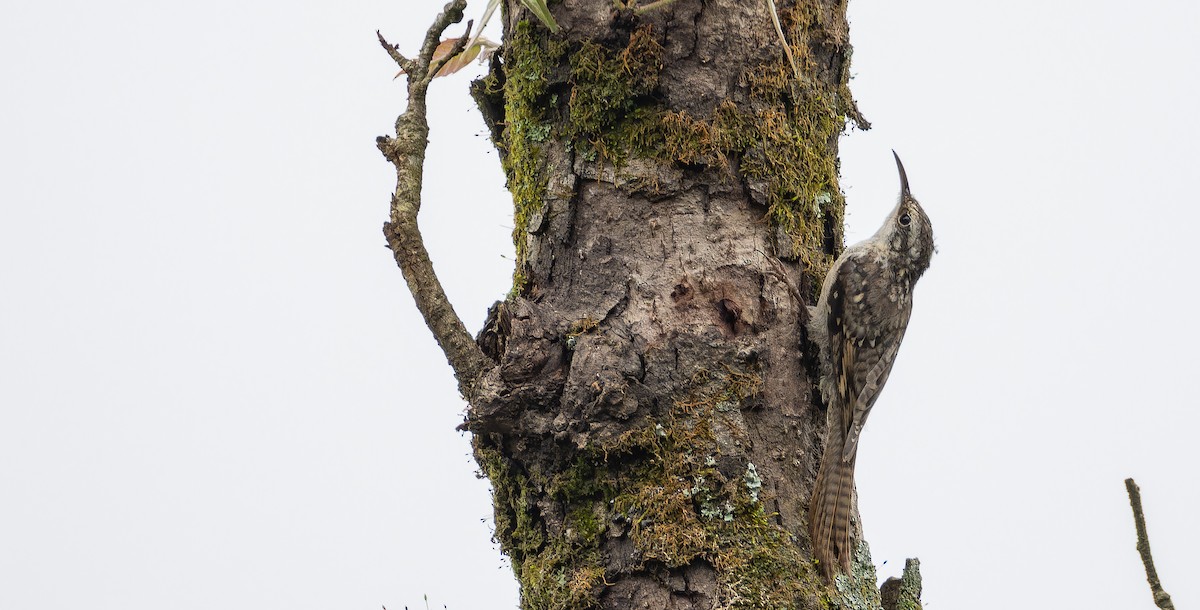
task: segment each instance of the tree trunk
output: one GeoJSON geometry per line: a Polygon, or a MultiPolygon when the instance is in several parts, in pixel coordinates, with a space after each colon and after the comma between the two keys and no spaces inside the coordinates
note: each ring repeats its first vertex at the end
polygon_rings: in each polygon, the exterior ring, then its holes
{"type": "Polygon", "coordinates": [[[809,0],[778,3],[779,16],[801,74],[794,74],[764,3],[742,0],[670,0],[617,9],[609,0],[565,0],[550,7],[562,31],[553,35],[515,0],[505,5],[503,50],[487,76],[472,87],[501,155],[515,204],[517,263],[511,297],[495,306],[477,342],[497,365],[471,385],[469,420],[477,459],[494,487],[496,534],[520,581],[523,608],[808,608],[879,604],[869,557],[863,556],[863,572],[828,589],[811,562],[805,514],[820,454],[825,417],[816,394],[813,359],[804,337],[804,322],[823,275],[841,248],[843,201],[837,181],[837,140],[848,117],[862,124],[846,87],[850,51],[844,1],[809,0]]]}

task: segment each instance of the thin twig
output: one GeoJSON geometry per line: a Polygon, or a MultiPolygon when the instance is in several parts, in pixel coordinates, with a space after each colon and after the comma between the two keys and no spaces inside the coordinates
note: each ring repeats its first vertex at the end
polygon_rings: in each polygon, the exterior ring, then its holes
{"type": "MultiPolygon", "coordinates": [[[[480,349],[453,308],[433,267],[417,223],[417,215],[420,209],[424,164],[429,134],[426,97],[429,84],[444,61],[431,65],[433,51],[445,30],[452,24],[462,20],[466,0],[454,0],[445,6],[427,32],[420,54],[415,60],[407,59],[379,33],[378,38],[389,54],[404,69],[408,84],[408,107],[396,120],[396,137],[382,136],[376,139],[377,147],[396,168],[397,182],[391,200],[389,221],[384,225],[384,234],[418,308],[454,371],[460,392],[468,398],[479,376],[495,365],[480,349]]],[[[466,35],[458,43],[465,46],[466,35]]],[[[461,51],[458,47],[451,57],[461,51]]]]}
{"type": "Polygon", "coordinates": [[[644,5],[636,6],[633,10],[634,14],[641,15],[657,9],[664,8],[674,2],[676,0],[656,0],[644,5]]]}
{"type": "Polygon", "coordinates": [[[791,50],[790,45],[782,29],[778,16],[778,12],[775,4],[773,0],[765,0],[767,9],[770,14],[772,21],[786,56],[792,68],[797,79],[801,80],[802,76],[791,50]]]}
{"type": "Polygon", "coordinates": [[[423,66],[428,66],[435,51],[440,42],[442,33],[453,23],[459,23],[462,19],[466,1],[454,0],[444,6],[443,12],[438,14],[433,24],[427,31],[417,61],[423,66]]]}
{"type": "Polygon", "coordinates": [[[1175,610],[1170,597],[1163,588],[1157,574],[1152,558],[1140,495],[1140,490],[1132,478],[1127,478],[1125,482],[1135,520],[1135,527],[1137,535],[1137,549],[1141,557],[1156,606],[1164,610],[1175,610]]]}
{"type": "Polygon", "coordinates": [[[390,44],[383,36],[379,30],[376,31],[378,40],[391,57],[404,72],[409,72],[413,70],[415,66],[414,62],[400,53],[397,45],[390,44]]]}

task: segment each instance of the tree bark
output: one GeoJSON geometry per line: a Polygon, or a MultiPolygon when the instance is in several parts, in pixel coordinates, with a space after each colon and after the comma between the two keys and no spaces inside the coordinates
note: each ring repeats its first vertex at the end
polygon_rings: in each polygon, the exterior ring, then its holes
{"type": "Polygon", "coordinates": [[[824,415],[815,390],[814,360],[804,338],[804,322],[823,275],[841,248],[843,201],[837,181],[837,139],[849,117],[865,128],[846,87],[850,51],[844,1],[804,0],[778,3],[781,23],[803,77],[795,77],[764,3],[741,0],[679,0],[627,6],[600,0],[566,0],[550,7],[563,30],[554,36],[514,0],[505,4],[503,51],[473,89],[500,153],[515,204],[517,264],[511,297],[494,306],[476,342],[495,365],[460,385],[466,388],[476,456],[494,488],[496,537],[513,562],[524,608],[677,608],[880,607],[869,557],[861,547],[860,572],[828,588],[812,565],[805,525],[806,509],[821,451],[824,415]]]}

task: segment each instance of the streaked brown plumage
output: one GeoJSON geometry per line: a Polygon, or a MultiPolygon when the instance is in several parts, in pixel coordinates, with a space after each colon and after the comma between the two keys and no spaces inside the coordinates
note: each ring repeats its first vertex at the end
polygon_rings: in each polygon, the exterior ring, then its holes
{"type": "Polygon", "coordinates": [[[864,422],[889,375],[911,314],[913,286],[928,267],[934,249],[931,223],[918,202],[911,195],[904,169],[897,155],[896,160],[902,183],[899,203],[873,237],[847,248],[834,264],[826,278],[818,305],[810,311],[809,336],[818,344],[821,362],[821,392],[828,406],[825,447],[809,507],[809,529],[813,553],[826,577],[832,579],[838,568],[848,573],[854,550],[851,541],[850,521],[856,506],[854,476],[858,443],[864,422]]]}

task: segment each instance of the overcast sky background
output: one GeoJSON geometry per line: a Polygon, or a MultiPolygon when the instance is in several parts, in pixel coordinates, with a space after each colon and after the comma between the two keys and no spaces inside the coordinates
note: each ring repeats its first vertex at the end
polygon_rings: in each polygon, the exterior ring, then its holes
{"type": "MultiPolygon", "coordinates": [[[[516,607],[516,582],[491,537],[489,487],[476,477],[451,372],[418,314],[380,234],[395,174],[373,146],[402,108],[404,89],[374,37],[376,27],[411,52],[441,3],[425,0],[344,3],[236,2],[13,2],[0,23],[0,609],[357,609],[442,607],[463,610],[516,607]]],[[[1122,479],[1133,475],[1142,486],[1160,577],[1180,608],[1200,607],[1200,500],[1197,398],[1197,170],[1200,164],[1200,5],[1177,2],[854,2],[850,6],[856,99],[876,128],[842,138],[842,169],[850,242],[870,235],[894,202],[898,185],[889,149],[897,149],[937,232],[939,251],[921,285],[904,349],[861,444],[858,481],[866,532],[883,577],[898,573],[906,557],[921,557],[927,608],[1151,608],[1122,479]]],[[[433,88],[431,145],[421,223],[435,264],[458,311],[472,331],[511,284],[511,204],[496,157],[466,91],[474,66],[433,88]]]]}

